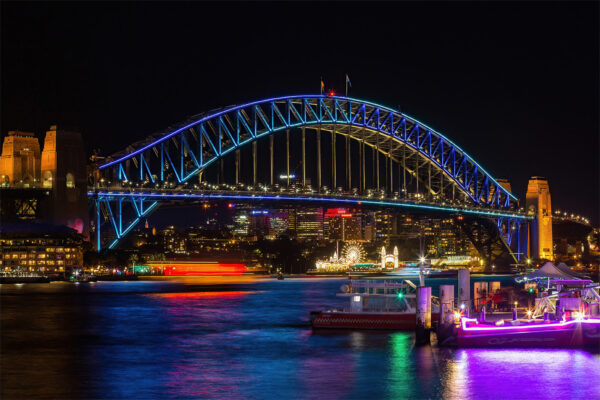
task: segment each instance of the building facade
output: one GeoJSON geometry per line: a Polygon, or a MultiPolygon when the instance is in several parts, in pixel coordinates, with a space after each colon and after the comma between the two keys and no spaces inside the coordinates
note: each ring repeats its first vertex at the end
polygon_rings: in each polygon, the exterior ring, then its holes
{"type": "Polygon", "coordinates": [[[535,176],[529,180],[526,196],[526,209],[529,214],[535,216],[535,220],[531,222],[530,237],[530,257],[544,259],[553,260],[552,218],[551,199],[548,182],[546,178],[535,176]]]}
{"type": "Polygon", "coordinates": [[[36,224],[22,223],[17,226],[5,225],[0,229],[0,269],[6,273],[32,272],[44,275],[60,275],[69,276],[75,268],[81,268],[83,264],[83,251],[82,247],[83,237],[74,230],[66,227],[59,227],[43,224],[36,224]]]}

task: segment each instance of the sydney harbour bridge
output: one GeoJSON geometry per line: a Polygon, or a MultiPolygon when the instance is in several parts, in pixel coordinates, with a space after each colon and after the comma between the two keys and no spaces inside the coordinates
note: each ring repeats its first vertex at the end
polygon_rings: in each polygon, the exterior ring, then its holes
{"type": "Polygon", "coordinates": [[[451,140],[428,126],[396,110],[372,102],[346,97],[322,95],[296,95],[267,99],[229,107],[194,116],[182,123],[146,138],[109,157],[99,166],[96,180],[87,192],[95,207],[93,227],[97,249],[113,248],[138,224],[163,204],[220,200],[240,202],[335,206],[341,205],[377,209],[396,209],[431,215],[451,215],[487,262],[505,265],[516,262],[526,253],[529,216],[518,205],[518,200],[475,160],[451,140]]]}

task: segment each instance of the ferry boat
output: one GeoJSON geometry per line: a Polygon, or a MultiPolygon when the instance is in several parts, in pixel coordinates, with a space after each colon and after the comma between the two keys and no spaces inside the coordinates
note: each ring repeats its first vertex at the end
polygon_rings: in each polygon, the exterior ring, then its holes
{"type": "MultiPolygon", "coordinates": [[[[342,285],[341,292],[336,296],[349,298],[349,309],[336,309],[311,313],[311,321],[313,329],[364,329],[397,330],[414,329],[416,325],[416,286],[408,280],[398,281],[374,280],[352,280],[346,285],[342,285]]],[[[438,321],[439,303],[436,298],[432,296],[431,309],[431,321],[438,321]]]]}
{"type": "Polygon", "coordinates": [[[456,342],[457,346],[474,347],[569,347],[592,346],[600,347],[600,296],[598,290],[600,286],[596,285],[589,286],[590,280],[560,280],[557,286],[557,293],[547,295],[537,298],[535,310],[527,312],[527,318],[517,319],[515,309],[513,320],[481,321],[471,318],[460,317],[459,324],[456,334],[456,342]]]}
{"type": "Polygon", "coordinates": [[[457,345],[467,347],[563,347],[600,346],[600,318],[578,317],[576,319],[555,321],[523,321],[517,320],[517,325],[499,326],[483,323],[471,318],[461,318],[457,339],[457,345]]]}

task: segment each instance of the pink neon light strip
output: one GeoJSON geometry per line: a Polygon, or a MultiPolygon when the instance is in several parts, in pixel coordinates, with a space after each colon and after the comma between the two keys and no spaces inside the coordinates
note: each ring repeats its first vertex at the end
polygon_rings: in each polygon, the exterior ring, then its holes
{"type": "Polygon", "coordinates": [[[600,319],[574,320],[564,322],[556,323],[545,324],[529,325],[505,326],[491,327],[466,327],[466,322],[477,322],[477,319],[462,318],[461,322],[461,326],[463,330],[468,331],[483,331],[506,330],[520,330],[532,328],[559,327],[563,327],[570,324],[581,323],[585,323],[600,324],[600,319]]]}

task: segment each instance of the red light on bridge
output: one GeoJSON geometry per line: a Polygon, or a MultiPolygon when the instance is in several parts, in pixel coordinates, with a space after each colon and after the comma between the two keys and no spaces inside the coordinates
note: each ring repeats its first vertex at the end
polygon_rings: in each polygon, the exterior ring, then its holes
{"type": "Polygon", "coordinates": [[[236,206],[232,203],[228,203],[228,208],[233,208],[236,206]]]}

